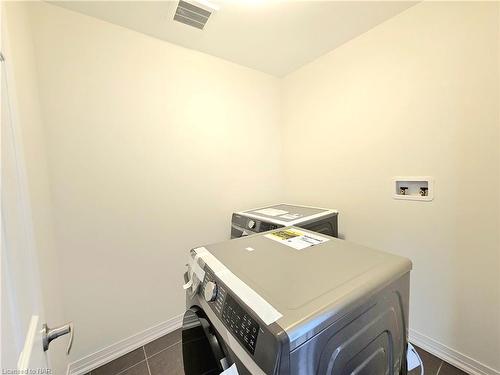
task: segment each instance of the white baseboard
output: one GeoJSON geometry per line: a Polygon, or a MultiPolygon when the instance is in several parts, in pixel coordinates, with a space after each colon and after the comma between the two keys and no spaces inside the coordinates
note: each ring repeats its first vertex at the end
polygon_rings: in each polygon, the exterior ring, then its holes
{"type": "MultiPolygon", "coordinates": [[[[181,327],[183,315],[182,314],[138,333],[75,361],[69,364],[67,370],[67,375],[82,375],[150,342],[181,327]]],[[[439,358],[472,375],[500,375],[500,372],[442,344],[429,337],[414,330],[410,329],[409,338],[411,342],[439,358]]]]}
{"type": "Polygon", "coordinates": [[[500,375],[500,372],[465,355],[438,342],[433,339],[414,330],[410,329],[409,335],[409,339],[412,343],[443,360],[471,375],[500,375]]]}
{"type": "Polygon", "coordinates": [[[82,375],[111,361],[154,340],[175,330],[181,327],[183,315],[182,314],[157,325],[140,332],[120,341],[75,361],[69,364],[67,370],[67,375],[82,375]]]}

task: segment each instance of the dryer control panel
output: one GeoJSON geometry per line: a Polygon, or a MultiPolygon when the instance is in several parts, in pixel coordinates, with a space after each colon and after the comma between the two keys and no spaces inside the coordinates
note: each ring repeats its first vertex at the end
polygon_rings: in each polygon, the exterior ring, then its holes
{"type": "Polygon", "coordinates": [[[217,288],[215,299],[209,303],[212,309],[221,320],[226,327],[247,351],[254,355],[260,329],[260,325],[254,317],[242,307],[242,305],[229,293],[227,293],[226,287],[219,281],[215,277],[212,270],[205,266],[205,277],[200,289],[200,294],[204,294],[205,289],[209,283],[215,283],[217,288]]]}
{"type": "Polygon", "coordinates": [[[211,282],[216,283],[216,295],[215,299],[211,304],[212,309],[214,310],[219,317],[222,316],[222,312],[223,310],[227,292],[225,287],[219,282],[215,279],[213,272],[209,267],[205,267],[205,277],[201,287],[201,293],[204,294],[207,284],[211,282]]]}
{"type": "MultiPolygon", "coordinates": [[[[225,341],[225,345],[239,345],[240,348],[251,356],[255,364],[266,374],[274,373],[277,362],[286,369],[289,357],[289,340],[284,330],[275,322],[267,325],[231,288],[222,281],[200,257],[198,264],[204,271],[203,279],[193,294],[187,293],[187,307],[198,306],[204,309],[214,329],[216,320],[218,326],[222,325],[226,330],[225,335],[229,335],[235,340],[225,341]],[[209,315],[207,309],[211,310],[209,315]]],[[[188,271],[183,278],[188,282],[188,271]]]]}
{"type": "Polygon", "coordinates": [[[273,223],[243,215],[238,214],[234,213],[232,216],[231,229],[231,238],[238,238],[246,235],[258,233],[275,229],[284,226],[273,223]]]}
{"type": "Polygon", "coordinates": [[[255,347],[259,330],[259,324],[247,313],[243,309],[235,300],[231,295],[227,295],[224,305],[222,314],[222,318],[226,326],[231,330],[233,334],[240,342],[244,346],[254,355],[255,347]]]}

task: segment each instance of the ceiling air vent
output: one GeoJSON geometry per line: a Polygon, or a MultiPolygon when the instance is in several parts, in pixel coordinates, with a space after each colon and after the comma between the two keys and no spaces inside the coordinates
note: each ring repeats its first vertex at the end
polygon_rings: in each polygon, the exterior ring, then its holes
{"type": "Polygon", "coordinates": [[[203,29],[209,18],[212,12],[182,0],[180,0],[177,7],[176,12],[174,16],[174,20],[199,29],[203,29]]]}

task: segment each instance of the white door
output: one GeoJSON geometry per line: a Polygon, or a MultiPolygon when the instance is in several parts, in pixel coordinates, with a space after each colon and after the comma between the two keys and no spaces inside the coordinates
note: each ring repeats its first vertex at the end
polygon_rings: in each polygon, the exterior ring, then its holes
{"type": "MultiPolygon", "coordinates": [[[[1,340],[1,362],[2,374],[46,374],[51,372],[48,359],[42,343],[44,318],[40,278],[36,253],[23,155],[19,128],[17,124],[11,71],[9,67],[8,52],[4,61],[1,55],[1,178],[0,182],[1,194],[1,316],[0,324],[1,340]]],[[[9,52],[6,43],[5,30],[2,24],[2,50],[9,52]]],[[[64,330],[58,330],[56,334],[62,334],[64,330]]]]}

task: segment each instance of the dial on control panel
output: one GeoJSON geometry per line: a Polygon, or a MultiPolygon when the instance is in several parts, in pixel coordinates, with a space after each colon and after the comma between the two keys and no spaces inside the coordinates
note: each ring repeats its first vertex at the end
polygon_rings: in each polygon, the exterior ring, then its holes
{"type": "Polygon", "coordinates": [[[211,302],[215,300],[217,296],[217,284],[214,282],[210,281],[206,283],[204,290],[204,297],[207,302],[211,302]]]}
{"type": "Polygon", "coordinates": [[[249,220],[247,224],[248,228],[251,229],[255,228],[256,224],[257,223],[253,220],[249,220]]]}

